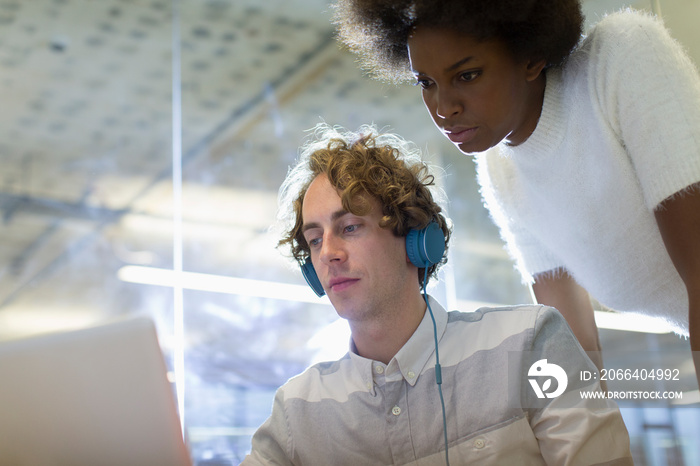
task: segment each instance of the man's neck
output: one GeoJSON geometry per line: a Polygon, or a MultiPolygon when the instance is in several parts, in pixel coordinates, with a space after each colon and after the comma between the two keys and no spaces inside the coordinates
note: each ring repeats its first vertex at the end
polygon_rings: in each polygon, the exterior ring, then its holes
{"type": "Polygon", "coordinates": [[[387,364],[411,337],[422,321],[427,307],[422,294],[418,294],[416,298],[412,298],[400,306],[395,306],[375,319],[360,322],[354,321],[349,321],[352,335],[352,339],[358,354],[363,357],[374,360],[380,361],[387,364]]]}

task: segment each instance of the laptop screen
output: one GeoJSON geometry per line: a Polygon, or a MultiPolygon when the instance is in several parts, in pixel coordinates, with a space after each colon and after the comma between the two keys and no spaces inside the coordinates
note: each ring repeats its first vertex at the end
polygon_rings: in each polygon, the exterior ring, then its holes
{"type": "Polygon", "coordinates": [[[44,335],[0,343],[0,466],[42,465],[101,466],[148,465],[189,466],[191,461],[183,440],[172,389],[167,379],[165,365],[153,322],[146,318],[136,318],[81,330],[44,335]]]}

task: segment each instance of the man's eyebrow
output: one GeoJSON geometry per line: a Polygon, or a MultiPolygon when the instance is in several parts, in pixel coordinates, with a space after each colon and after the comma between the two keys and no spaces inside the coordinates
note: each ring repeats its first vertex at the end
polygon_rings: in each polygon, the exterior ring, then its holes
{"type": "MultiPolygon", "coordinates": [[[[331,221],[335,221],[344,216],[349,214],[350,212],[344,209],[336,211],[331,214],[331,221]]],[[[301,230],[302,234],[308,230],[315,228],[320,228],[320,224],[316,222],[312,222],[310,223],[306,223],[302,225],[301,230]]]]}

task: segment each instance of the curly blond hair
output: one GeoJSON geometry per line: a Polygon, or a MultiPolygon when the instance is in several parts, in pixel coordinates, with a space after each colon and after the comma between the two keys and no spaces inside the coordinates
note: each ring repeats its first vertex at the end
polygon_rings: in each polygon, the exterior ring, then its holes
{"type": "MultiPolygon", "coordinates": [[[[446,246],[442,260],[428,268],[428,275],[436,278],[436,272],[447,260],[447,247],[452,232],[436,198],[444,202],[444,195],[435,187],[435,179],[426,163],[422,160],[420,150],[412,143],[394,134],[381,132],[373,125],[363,125],[355,133],[323,123],[314,128],[310,139],[302,148],[296,164],[289,172],[279,191],[278,202],[278,227],[283,236],[278,244],[278,248],[287,248],[295,260],[301,265],[309,256],[309,249],[301,230],[303,224],[302,211],[303,200],[310,184],[319,174],[325,174],[333,187],[337,189],[344,209],[356,215],[367,215],[372,205],[367,201],[366,194],[380,201],[382,208],[381,227],[390,229],[396,236],[405,237],[411,229],[423,229],[432,221],[436,222],[445,234],[446,246]]],[[[425,270],[421,269],[418,274],[421,283],[425,270]]]]}

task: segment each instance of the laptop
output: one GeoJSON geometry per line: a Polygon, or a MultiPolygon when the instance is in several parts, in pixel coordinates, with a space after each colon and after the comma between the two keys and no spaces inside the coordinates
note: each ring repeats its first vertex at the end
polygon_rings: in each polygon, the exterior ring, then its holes
{"type": "Polygon", "coordinates": [[[0,343],[0,466],[191,466],[191,460],[183,440],[173,392],[166,375],[166,367],[153,323],[149,318],[140,317],[74,331],[48,334],[0,343]]]}

